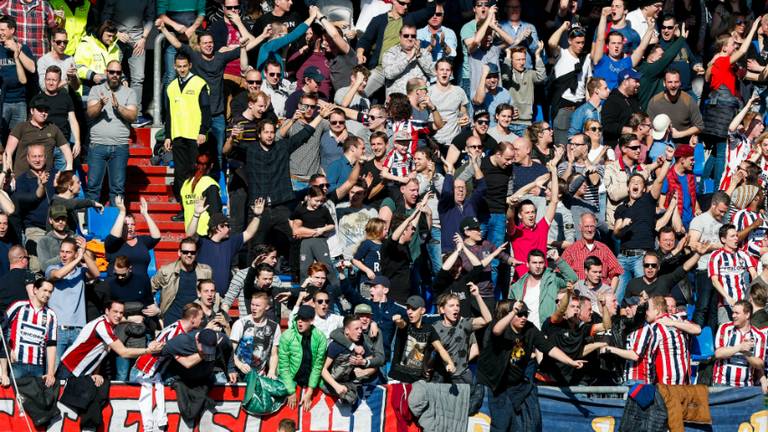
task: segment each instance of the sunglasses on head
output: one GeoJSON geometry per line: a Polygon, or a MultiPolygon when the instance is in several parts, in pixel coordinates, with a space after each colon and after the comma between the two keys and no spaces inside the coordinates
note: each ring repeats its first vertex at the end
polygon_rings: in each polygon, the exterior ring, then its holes
{"type": "Polygon", "coordinates": [[[569,38],[581,37],[585,36],[585,32],[583,28],[578,27],[573,29],[569,32],[569,38]]]}

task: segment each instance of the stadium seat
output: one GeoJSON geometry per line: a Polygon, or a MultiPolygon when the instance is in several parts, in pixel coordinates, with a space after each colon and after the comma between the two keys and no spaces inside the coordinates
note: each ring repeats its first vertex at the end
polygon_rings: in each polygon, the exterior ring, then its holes
{"type": "Polygon", "coordinates": [[[109,233],[120,211],[115,207],[105,207],[102,214],[96,208],[87,208],[87,214],[88,234],[85,239],[89,240],[95,238],[103,241],[109,233]]]}
{"type": "Polygon", "coordinates": [[[704,327],[701,332],[693,341],[691,348],[691,360],[695,362],[699,362],[707,360],[714,356],[714,342],[712,332],[710,327],[704,327]]]}

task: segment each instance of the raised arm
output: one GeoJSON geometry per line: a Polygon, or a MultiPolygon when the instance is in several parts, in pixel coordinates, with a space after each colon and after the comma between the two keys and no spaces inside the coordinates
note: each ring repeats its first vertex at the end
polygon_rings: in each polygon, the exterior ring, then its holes
{"type": "Polygon", "coordinates": [[[140,213],[145,220],[151,237],[154,239],[161,239],[162,235],[160,230],[148,211],[148,204],[144,197],[140,197],[140,213]]]}
{"type": "Polygon", "coordinates": [[[603,7],[597,29],[595,32],[595,41],[590,54],[593,64],[597,65],[603,57],[605,49],[607,18],[611,13],[611,6],[603,7]]]}
{"type": "Polygon", "coordinates": [[[187,236],[192,236],[197,233],[198,225],[200,216],[210,207],[206,203],[206,199],[204,196],[196,200],[194,208],[193,215],[188,226],[187,227],[185,232],[187,236]]]}
{"type": "Polygon", "coordinates": [[[753,23],[751,28],[748,34],[742,42],[741,46],[730,55],[730,63],[733,64],[737,62],[746,54],[757,31],[760,26],[761,19],[756,19],[753,23]]]}
{"type": "Polygon", "coordinates": [[[642,61],[645,52],[647,48],[654,40],[658,40],[656,33],[655,27],[651,22],[643,36],[637,49],[635,49],[631,55],[632,66],[635,67],[642,61]]]}
{"type": "Polygon", "coordinates": [[[550,180],[550,184],[551,198],[546,210],[544,217],[548,224],[551,224],[554,219],[558,202],[559,184],[557,174],[556,163],[551,162],[547,165],[551,174],[550,180]]]}
{"type": "Polygon", "coordinates": [[[470,282],[466,285],[468,285],[470,289],[470,293],[475,299],[478,305],[481,316],[472,319],[472,326],[475,331],[486,326],[492,321],[492,315],[485,302],[480,294],[478,286],[472,282],[470,282]]]}
{"type": "Polygon", "coordinates": [[[759,99],[759,95],[755,94],[750,98],[744,106],[731,121],[728,128],[729,132],[736,132],[739,126],[742,122],[747,113],[751,111],[753,106],[759,99]]]}
{"type": "Polygon", "coordinates": [[[126,209],[123,197],[118,195],[114,200],[114,205],[118,210],[118,215],[110,231],[110,235],[117,238],[121,238],[123,234],[124,222],[125,221],[126,209]]]}

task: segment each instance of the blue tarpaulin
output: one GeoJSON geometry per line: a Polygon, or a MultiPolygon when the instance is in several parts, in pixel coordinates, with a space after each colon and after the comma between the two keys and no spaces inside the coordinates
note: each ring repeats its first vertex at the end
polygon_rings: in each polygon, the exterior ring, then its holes
{"type": "MultiPolygon", "coordinates": [[[[565,389],[539,387],[539,395],[544,431],[563,431],[574,432],[585,431],[592,432],[597,431],[606,432],[618,430],[625,403],[624,399],[612,398],[588,397],[582,394],[575,394],[565,389]]],[[[719,392],[709,392],[710,412],[714,423],[710,426],[686,424],[686,431],[707,431],[720,432],[753,431],[749,424],[765,423],[768,413],[764,411],[764,398],[759,386],[746,388],[732,388],[719,392]]],[[[765,430],[763,426],[754,430],[765,430]]]]}

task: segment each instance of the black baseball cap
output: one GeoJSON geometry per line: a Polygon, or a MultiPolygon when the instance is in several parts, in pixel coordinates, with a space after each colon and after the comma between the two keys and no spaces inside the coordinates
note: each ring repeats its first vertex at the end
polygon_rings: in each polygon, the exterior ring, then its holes
{"type": "Polygon", "coordinates": [[[216,354],[216,348],[218,341],[218,339],[215,331],[211,329],[202,329],[198,334],[197,338],[202,348],[202,356],[204,361],[211,361],[215,360],[216,354]]]}

